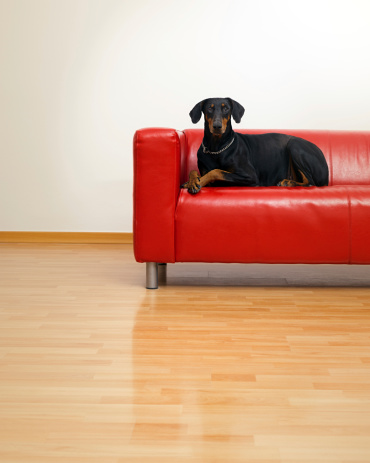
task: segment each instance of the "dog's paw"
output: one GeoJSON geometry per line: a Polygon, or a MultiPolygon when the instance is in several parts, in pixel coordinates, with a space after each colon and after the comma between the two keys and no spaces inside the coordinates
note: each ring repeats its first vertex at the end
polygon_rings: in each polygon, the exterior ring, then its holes
{"type": "Polygon", "coordinates": [[[193,186],[189,188],[188,187],[188,192],[193,195],[198,193],[201,189],[201,188],[200,184],[199,186],[193,186]]]}
{"type": "Polygon", "coordinates": [[[201,189],[200,179],[201,178],[197,177],[188,182],[188,186],[187,186],[189,194],[197,194],[201,189]]]}
{"type": "Polygon", "coordinates": [[[287,179],[285,179],[283,180],[277,184],[277,186],[288,187],[296,186],[297,185],[295,181],[289,180],[287,179]]]}

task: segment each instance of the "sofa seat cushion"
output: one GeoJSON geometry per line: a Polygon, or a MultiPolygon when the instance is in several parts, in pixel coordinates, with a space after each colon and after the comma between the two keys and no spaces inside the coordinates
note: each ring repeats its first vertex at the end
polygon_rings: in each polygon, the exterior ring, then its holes
{"type": "Polygon", "coordinates": [[[357,262],[370,260],[369,230],[370,226],[370,187],[332,186],[323,188],[239,187],[205,187],[196,195],[189,194],[187,190],[181,190],[176,210],[175,225],[176,262],[288,263],[350,263],[353,259],[357,262]],[[352,240],[357,241],[353,247],[352,240]]]}

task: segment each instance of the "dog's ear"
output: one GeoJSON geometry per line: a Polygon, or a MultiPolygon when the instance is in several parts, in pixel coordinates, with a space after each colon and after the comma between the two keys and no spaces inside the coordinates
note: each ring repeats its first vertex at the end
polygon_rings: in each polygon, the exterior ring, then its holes
{"type": "Polygon", "coordinates": [[[243,106],[241,104],[230,98],[227,99],[230,100],[230,101],[232,105],[232,116],[236,123],[240,123],[242,117],[243,117],[245,110],[243,106]]]}
{"type": "Polygon", "coordinates": [[[201,118],[203,105],[205,100],[203,100],[194,106],[194,107],[190,112],[189,114],[193,123],[197,123],[200,119],[201,118]]]}

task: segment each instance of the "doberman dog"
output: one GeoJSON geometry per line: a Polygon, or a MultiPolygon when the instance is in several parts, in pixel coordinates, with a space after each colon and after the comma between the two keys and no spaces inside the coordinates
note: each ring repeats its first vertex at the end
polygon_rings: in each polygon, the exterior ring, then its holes
{"type": "Polygon", "coordinates": [[[204,136],[203,141],[197,153],[198,167],[200,174],[195,170],[190,172],[189,179],[182,187],[187,189],[192,194],[196,194],[205,186],[209,184],[216,186],[226,185],[233,186],[281,186],[285,187],[300,186],[328,186],[329,170],[323,153],[316,145],[304,139],[284,134],[272,133],[254,135],[242,134],[234,132],[231,125],[231,117],[239,124],[245,110],[242,105],[230,98],[210,98],[200,102],[190,111],[190,116],[193,123],[197,123],[200,119],[203,111],[205,121],[204,136]]]}

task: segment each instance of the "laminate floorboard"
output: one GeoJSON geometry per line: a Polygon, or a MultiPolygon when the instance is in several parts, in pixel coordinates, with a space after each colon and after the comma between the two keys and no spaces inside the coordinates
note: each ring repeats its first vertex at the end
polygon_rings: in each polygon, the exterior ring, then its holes
{"type": "Polygon", "coordinates": [[[214,463],[370,463],[370,266],[295,266],[212,264],[168,264],[166,279],[162,267],[159,290],[145,290],[145,266],[134,261],[131,245],[2,244],[0,248],[0,462],[5,463],[140,463],[199,462],[214,463]]]}

